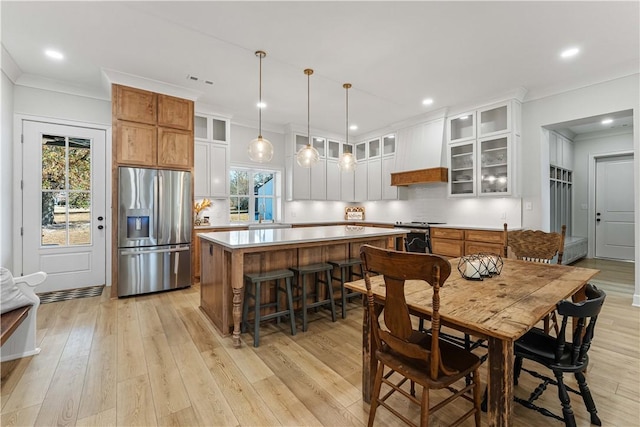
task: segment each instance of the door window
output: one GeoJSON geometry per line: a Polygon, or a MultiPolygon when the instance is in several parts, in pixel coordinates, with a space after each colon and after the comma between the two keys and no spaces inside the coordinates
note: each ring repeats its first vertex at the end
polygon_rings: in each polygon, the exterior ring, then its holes
{"type": "Polygon", "coordinates": [[[91,244],[91,140],[66,136],[42,134],[42,168],[41,191],[42,216],[41,221],[41,246],[63,246],[86,245],[91,244]]]}

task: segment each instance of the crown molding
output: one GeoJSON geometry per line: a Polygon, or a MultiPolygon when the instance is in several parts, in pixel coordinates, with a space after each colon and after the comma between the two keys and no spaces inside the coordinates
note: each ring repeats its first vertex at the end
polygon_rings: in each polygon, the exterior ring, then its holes
{"type": "Polygon", "coordinates": [[[110,84],[116,84],[133,87],[149,91],[191,100],[195,102],[199,97],[203,95],[203,92],[194,90],[171,84],[114,70],[102,68],[102,73],[110,84]]]}

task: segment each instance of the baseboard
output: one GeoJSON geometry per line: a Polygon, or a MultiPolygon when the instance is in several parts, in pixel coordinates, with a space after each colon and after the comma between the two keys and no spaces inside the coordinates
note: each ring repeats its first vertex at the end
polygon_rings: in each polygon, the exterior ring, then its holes
{"type": "Polygon", "coordinates": [[[38,347],[36,349],[22,353],[5,356],[4,355],[0,358],[0,362],[4,362],[12,360],[31,356],[36,355],[40,353],[41,349],[38,347]]]}

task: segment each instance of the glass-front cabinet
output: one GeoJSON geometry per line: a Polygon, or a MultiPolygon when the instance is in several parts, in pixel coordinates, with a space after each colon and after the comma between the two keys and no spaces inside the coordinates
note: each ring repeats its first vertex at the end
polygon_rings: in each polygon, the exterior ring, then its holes
{"type": "Polygon", "coordinates": [[[450,163],[449,173],[450,191],[452,196],[468,196],[475,195],[475,163],[475,140],[468,142],[458,143],[449,145],[449,155],[450,163]]]}
{"type": "Polygon", "coordinates": [[[509,187],[511,163],[509,154],[510,148],[510,135],[505,136],[480,139],[478,143],[480,155],[479,169],[480,183],[479,187],[480,195],[495,195],[510,194],[511,190],[509,187]]]}
{"type": "Polygon", "coordinates": [[[520,102],[514,99],[484,107],[472,112],[457,115],[447,119],[449,178],[449,195],[453,197],[496,196],[509,196],[517,194],[514,166],[517,142],[520,137],[519,125],[520,109],[520,102]]]}

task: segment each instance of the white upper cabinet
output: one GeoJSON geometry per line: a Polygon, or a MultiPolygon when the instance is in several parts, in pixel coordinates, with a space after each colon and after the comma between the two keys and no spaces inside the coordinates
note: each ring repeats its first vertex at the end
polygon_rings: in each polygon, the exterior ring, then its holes
{"type": "Polygon", "coordinates": [[[448,141],[451,143],[474,139],[476,138],[476,116],[475,112],[467,112],[448,118],[447,121],[447,131],[448,141]]]}
{"type": "Polygon", "coordinates": [[[230,125],[228,119],[196,112],[194,119],[194,135],[195,139],[194,156],[194,198],[225,198],[229,196],[229,172],[230,154],[228,145],[230,137],[230,125]]]}
{"type": "Polygon", "coordinates": [[[549,161],[550,165],[555,166],[569,170],[573,170],[573,142],[567,138],[554,131],[549,131],[549,161]]]}
{"type": "Polygon", "coordinates": [[[483,107],[476,110],[448,118],[447,123],[449,178],[449,195],[453,197],[486,196],[508,196],[517,195],[517,177],[515,168],[517,149],[520,136],[520,102],[515,99],[483,107]]]}
{"type": "Polygon", "coordinates": [[[225,118],[215,116],[196,112],[194,119],[194,135],[195,139],[228,144],[229,142],[229,120],[225,118]]]}

